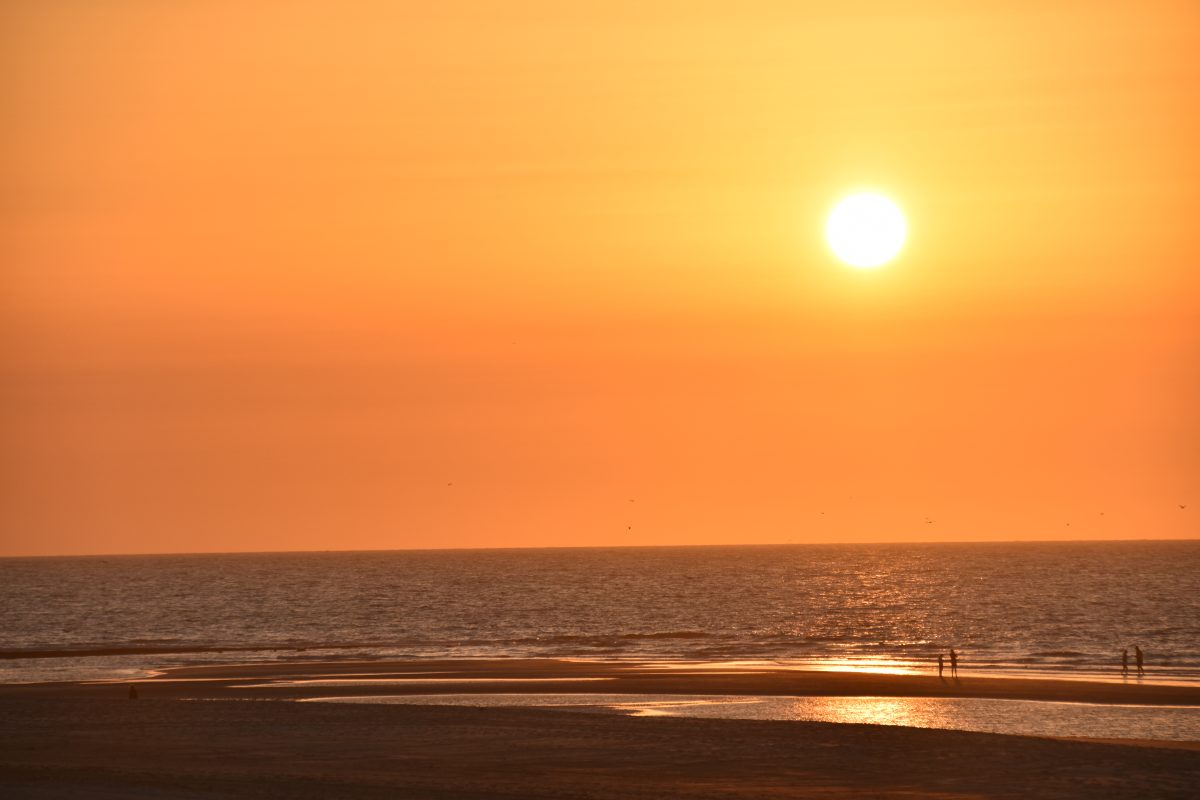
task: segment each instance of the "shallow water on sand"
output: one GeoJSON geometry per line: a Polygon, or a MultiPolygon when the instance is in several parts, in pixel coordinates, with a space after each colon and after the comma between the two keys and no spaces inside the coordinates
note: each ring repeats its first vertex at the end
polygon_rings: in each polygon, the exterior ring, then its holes
{"type": "Polygon", "coordinates": [[[607,709],[642,716],[671,716],[730,719],[781,720],[891,725],[1019,735],[1200,741],[1200,708],[1129,706],[1043,701],[967,698],[714,696],[598,694],[464,694],[311,698],[300,702],[321,702],[499,707],[530,706],[583,710],[607,709]]]}

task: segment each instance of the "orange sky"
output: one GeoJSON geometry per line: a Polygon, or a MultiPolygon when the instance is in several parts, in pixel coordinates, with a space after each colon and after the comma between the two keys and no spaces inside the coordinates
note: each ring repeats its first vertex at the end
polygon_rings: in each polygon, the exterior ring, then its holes
{"type": "Polygon", "coordinates": [[[1,554],[851,541],[1196,537],[1200,532],[1200,11],[1195,3],[1000,2],[804,3],[634,0],[399,3],[238,0],[12,0],[0,6],[4,125],[0,127],[0,315],[1,554]],[[823,219],[838,197],[865,185],[891,195],[907,212],[911,238],[898,260],[874,272],[840,267],[822,240],[823,219]]]}

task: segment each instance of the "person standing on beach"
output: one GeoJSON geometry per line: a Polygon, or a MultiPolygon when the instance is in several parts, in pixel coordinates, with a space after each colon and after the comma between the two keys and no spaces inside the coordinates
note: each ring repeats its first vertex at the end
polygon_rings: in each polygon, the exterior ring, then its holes
{"type": "Polygon", "coordinates": [[[952,647],[949,652],[952,678],[953,677],[957,678],[958,674],[958,655],[952,647]]]}
{"type": "Polygon", "coordinates": [[[1140,648],[1140,646],[1135,645],[1134,649],[1135,651],[1135,659],[1137,674],[1140,676],[1144,674],[1144,657],[1143,652],[1140,648]]]}
{"type": "Polygon", "coordinates": [[[1122,665],[1121,670],[1123,676],[1127,676],[1129,671],[1129,659],[1128,648],[1124,648],[1122,652],[1122,665]]]}
{"type": "Polygon", "coordinates": [[[937,662],[938,674],[939,678],[944,680],[943,676],[944,668],[944,656],[939,653],[937,657],[937,662]]]}
{"type": "Polygon", "coordinates": [[[128,697],[131,701],[138,698],[138,692],[136,686],[130,683],[128,690],[128,697]]]}

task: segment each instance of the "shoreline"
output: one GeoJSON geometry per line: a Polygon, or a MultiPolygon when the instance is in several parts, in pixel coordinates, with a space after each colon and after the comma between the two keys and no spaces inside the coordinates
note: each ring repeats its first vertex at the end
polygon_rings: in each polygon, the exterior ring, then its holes
{"type": "MultiPolygon", "coordinates": [[[[337,671],[344,666],[357,667],[373,666],[385,671],[399,665],[458,664],[493,666],[502,672],[504,665],[525,664],[533,662],[592,665],[601,670],[655,667],[682,671],[692,669],[699,671],[721,670],[741,673],[762,672],[810,675],[856,675],[910,678],[936,678],[936,668],[923,662],[897,661],[866,662],[857,660],[809,659],[720,659],[666,658],[654,656],[606,658],[532,655],[522,656],[371,657],[344,659],[319,656],[310,659],[262,660],[258,659],[110,667],[107,671],[125,674],[91,677],[73,677],[51,680],[2,680],[6,672],[0,668],[0,687],[135,682],[160,678],[191,670],[217,671],[252,666],[310,669],[337,671]]],[[[1200,697],[1200,679],[1182,678],[1169,672],[1152,671],[1141,677],[1116,675],[1109,673],[1045,669],[1022,669],[973,665],[962,672],[961,680],[982,681],[1016,681],[1031,685],[1044,682],[1135,687],[1173,687],[1183,690],[1194,689],[1200,697]]],[[[0,656],[0,664],[24,665],[39,658],[21,656],[12,658],[0,656]]],[[[237,660],[239,653],[259,653],[260,649],[231,648],[219,650],[237,660]]],[[[178,653],[168,650],[137,654],[171,656],[178,653]]],[[[952,682],[947,665],[945,681],[952,682]]]]}
{"type": "Polygon", "coordinates": [[[1200,706],[1200,686],[1138,681],[1122,682],[1051,678],[1023,678],[965,673],[956,679],[927,674],[899,674],[791,668],[753,662],[588,661],[557,658],[448,658],[444,660],[255,662],[163,667],[143,678],[48,682],[37,684],[0,684],[0,694],[53,692],[61,696],[80,697],[110,693],[113,686],[136,685],[161,697],[296,699],[330,695],[330,681],[339,682],[336,694],[383,694],[565,692],[573,686],[582,691],[637,694],[742,694],[759,696],[959,698],[1041,700],[1052,702],[1134,705],[1200,706]]]}
{"type": "MultiPolygon", "coordinates": [[[[566,692],[574,679],[582,691],[596,691],[601,680],[604,692],[636,694],[693,694],[992,698],[1001,699],[1132,705],[1200,706],[1200,686],[1130,681],[1123,683],[1074,679],[985,676],[965,672],[957,679],[927,674],[900,674],[859,671],[806,670],[758,663],[728,662],[594,661],[555,659],[441,659],[392,661],[276,662],[165,667],[156,676],[129,682],[155,684],[198,680],[231,692],[285,696],[329,695],[317,685],[300,683],[286,687],[246,686],[244,681],[299,681],[325,679],[415,681],[389,685],[386,694],[417,694],[440,693],[431,689],[463,692],[462,680],[469,680],[473,693],[535,692],[540,684],[556,692],[566,692]],[[439,678],[456,680],[442,683],[439,678]]],[[[379,683],[337,687],[337,694],[379,694],[379,683]]]]}
{"type": "Polygon", "coordinates": [[[560,709],[292,701],[346,695],[552,692],[759,695],[1016,698],[1072,702],[1200,705],[1200,688],[987,678],[964,675],[959,684],[945,685],[937,677],[711,666],[507,659],[259,663],[175,667],[136,681],[0,685],[0,796],[41,800],[195,800],[215,798],[433,798],[437,800],[619,800],[725,800],[870,797],[939,800],[950,798],[1188,798],[1200,782],[1200,742],[1119,739],[1119,734],[1093,738],[1014,735],[876,724],[632,715],[586,708],[560,709]],[[127,685],[138,687],[139,699],[127,699],[127,685]]]}

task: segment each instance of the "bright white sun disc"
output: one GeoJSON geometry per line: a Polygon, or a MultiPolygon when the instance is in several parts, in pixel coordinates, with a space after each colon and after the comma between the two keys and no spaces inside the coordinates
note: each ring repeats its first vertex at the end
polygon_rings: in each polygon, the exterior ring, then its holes
{"type": "Polygon", "coordinates": [[[848,265],[860,268],[870,268],[880,266],[895,257],[906,239],[907,225],[904,217],[898,206],[887,198],[877,194],[864,193],[850,196],[839,202],[830,213],[826,225],[826,237],[830,247],[839,259],[848,265]]]}

